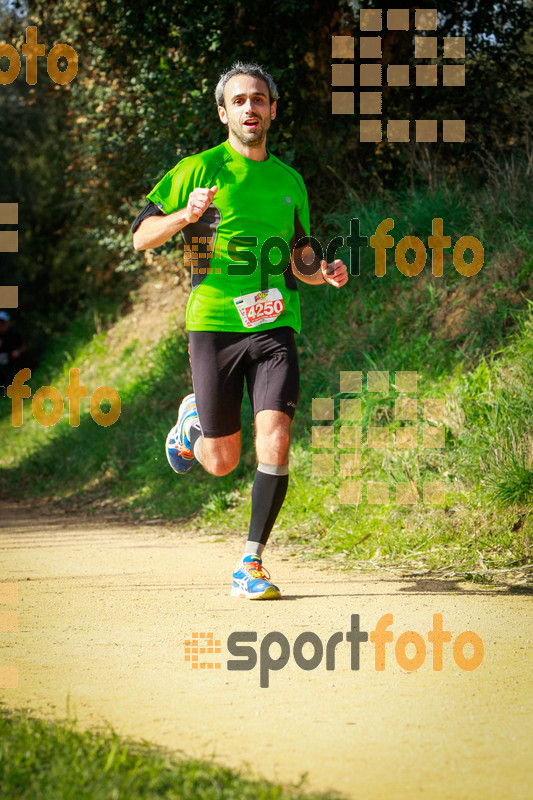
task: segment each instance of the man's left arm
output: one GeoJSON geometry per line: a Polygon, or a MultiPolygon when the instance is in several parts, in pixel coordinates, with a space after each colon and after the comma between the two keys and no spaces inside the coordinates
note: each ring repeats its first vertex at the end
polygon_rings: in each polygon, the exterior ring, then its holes
{"type": "Polygon", "coordinates": [[[346,265],[340,259],[336,259],[329,264],[324,260],[319,260],[312,249],[309,245],[297,250],[295,249],[291,255],[291,266],[293,274],[300,280],[309,285],[319,285],[328,283],[336,288],[339,288],[348,282],[348,273],[346,265]]]}
{"type": "Polygon", "coordinates": [[[291,256],[291,268],[294,276],[303,282],[312,285],[319,285],[327,282],[338,289],[348,281],[347,268],[340,259],[335,259],[329,264],[322,258],[317,255],[311,245],[310,232],[310,218],[307,191],[302,179],[300,177],[301,189],[301,195],[295,212],[294,227],[294,243],[302,242],[303,246],[299,248],[294,247],[291,256]]]}

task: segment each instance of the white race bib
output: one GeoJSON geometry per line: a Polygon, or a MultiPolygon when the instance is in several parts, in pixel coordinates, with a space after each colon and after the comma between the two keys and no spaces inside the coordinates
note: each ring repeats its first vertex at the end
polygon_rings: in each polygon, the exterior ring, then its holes
{"type": "Polygon", "coordinates": [[[249,328],[255,327],[265,323],[274,322],[284,309],[284,304],[281,292],[277,288],[272,288],[266,291],[261,291],[248,294],[240,297],[234,298],[234,302],[244,327],[249,328]]]}

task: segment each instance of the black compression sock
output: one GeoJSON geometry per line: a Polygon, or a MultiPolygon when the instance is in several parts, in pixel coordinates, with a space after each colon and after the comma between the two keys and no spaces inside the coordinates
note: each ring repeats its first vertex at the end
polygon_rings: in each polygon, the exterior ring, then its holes
{"type": "Polygon", "coordinates": [[[253,548],[260,556],[284,501],[288,484],[288,465],[272,466],[259,463],[252,489],[252,510],[246,551],[251,552],[253,548]]]}
{"type": "Polygon", "coordinates": [[[191,427],[187,437],[189,440],[191,446],[190,449],[194,451],[194,447],[198,439],[202,437],[202,433],[199,422],[197,420],[191,427]]]}

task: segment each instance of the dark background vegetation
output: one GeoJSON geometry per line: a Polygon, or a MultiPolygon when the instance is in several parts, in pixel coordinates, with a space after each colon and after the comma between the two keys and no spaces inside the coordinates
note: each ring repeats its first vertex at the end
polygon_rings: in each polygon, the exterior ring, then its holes
{"type": "MultiPolygon", "coordinates": [[[[46,75],[46,58],[40,58],[38,84],[26,85],[24,61],[18,80],[0,89],[1,148],[0,201],[20,203],[20,252],[14,257],[2,253],[2,281],[20,285],[25,312],[17,322],[37,355],[52,335],[62,332],[79,309],[117,310],[141,275],[145,256],[132,250],[129,227],[151,187],[180,157],[217,144],[225,136],[215,111],[213,90],[219,74],[236,59],[258,61],[271,70],[280,87],[279,115],[269,138],[270,149],[301,171],[308,185],[314,225],[355,199],[355,210],[385,191],[451,182],[466,175],[472,195],[510,158],[531,164],[532,66],[532,6],[524,0],[493,2],[439,0],[438,36],[467,35],[467,79],[465,88],[384,88],[384,118],[466,118],[466,144],[359,144],[357,117],[331,115],[331,35],[358,35],[359,4],[342,0],[276,0],[259,6],[256,2],[210,2],[161,0],[157,2],[69,0],[31,0],[27,3],[0,1],[0,37],[20,50],[26,25],[37,24],[39,41],[49,50],[57,42],[69,43],[79,54],[79,73],[71,84],[59,87],[46,75]]],[[[414,3],[409,33],[384,30],[383,63],[413,63],[414,3]]],[[[360,3],[361,7],[379,7],[379,3],[360,3]]]]}

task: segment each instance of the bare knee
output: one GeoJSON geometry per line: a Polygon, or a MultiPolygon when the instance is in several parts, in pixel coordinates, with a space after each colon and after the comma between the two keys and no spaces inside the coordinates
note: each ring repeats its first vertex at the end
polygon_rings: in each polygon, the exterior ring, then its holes
{"type": "Polygon", "coordinates": [[[276,464],[280,465],[288,462],[290,439],[289,431],[281,427],[273,430],[268,433],[258,434],[256,444],[258,461],[269,464],[276,464]]]}
{"type": "Polygon", "coordinates": [[[239,462],[239,456],[226,456],[216,455],[210,459],[205,466],[205,469],[211,474],[218,477],[221,477],[230,473],[236,468],[239,462]]]}
{"type": "Polygon", "coordinates": [[[215,476],[220,477],[228,474],[236,468],[239,462],[240,454],[240,434],[227,438],[224,442],[219,439],[203,439],[201,445],[199,456],[200,462],[206,471],[215,476]]]}
{"type": "Polygon", "coordinates": [[[270,439],[271,447],[278,456],[278,457],[286,460],[288,456],[290,441],[289,430],[282,428],[278,428],[271,434],[270,439]]]}

